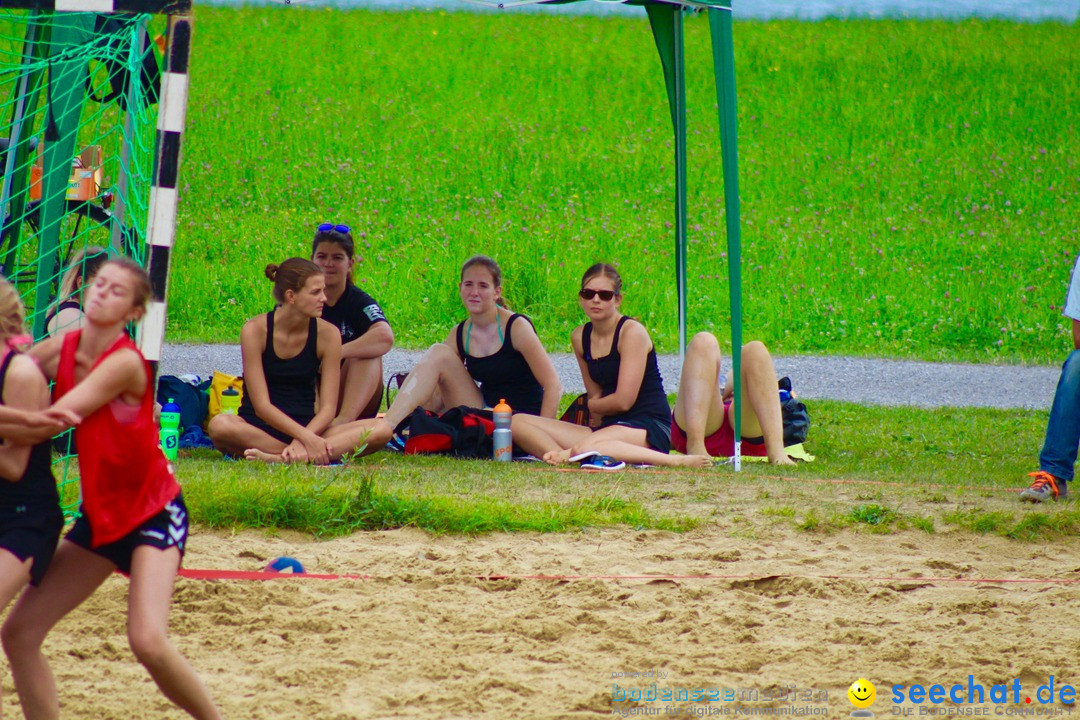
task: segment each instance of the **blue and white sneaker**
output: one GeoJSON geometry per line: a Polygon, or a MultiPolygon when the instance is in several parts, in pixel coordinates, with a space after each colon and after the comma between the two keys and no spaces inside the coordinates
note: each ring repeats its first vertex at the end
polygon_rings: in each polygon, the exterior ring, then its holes
{"type": "Polygon", "coordinates": [[[597,454],[579,463],[581,469],[590,470],[615,471],[620,470],[626,467],[626,463],[607,456],[597,454]]]}
{"type": "Polygon", "coordinates": [[[394,452],[403,453],[405,449],[405,441],[401,436],[396,433],[394,433],[391,439],[386,444],[383,449],[394,452]]]}

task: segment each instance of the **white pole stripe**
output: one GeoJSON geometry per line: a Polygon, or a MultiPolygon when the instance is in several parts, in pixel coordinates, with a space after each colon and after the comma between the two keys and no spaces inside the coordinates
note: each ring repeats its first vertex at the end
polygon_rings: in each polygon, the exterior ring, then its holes
{"type": "Polygon", "coordinates": [[[184,131],[185,117],[188,99],[189,78],[187,74],[167,72],[163,74],[162,93],[159,109],[158,126],[159,130],[181,133],[184,131]]]}
{"type": "Polygon", "coordinates": [[[110,13],[114,11],[114,5],[113,0],[55,0],[55,11],[96,12],[105,12],[110,13]]]}
{"type": "Polygon", "coordinates": [[[178,194],[175,188],[152,187],[150,195],[149,210],[149,225],[147,241],[148,245],[172,247],[175,239],[175,221],[177,210],[178,194]]]}
{"type": "Polygon", "coordinates": [[[137,343],[145,359],[152,362],[160,361],[163,345],[166,315],[166,303],[155,301],[150,303],[137,332],[137,343]]]}

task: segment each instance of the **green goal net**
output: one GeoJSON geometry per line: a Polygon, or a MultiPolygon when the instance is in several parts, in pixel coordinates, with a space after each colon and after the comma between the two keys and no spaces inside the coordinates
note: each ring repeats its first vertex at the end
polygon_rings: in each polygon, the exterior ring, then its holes
{"type": "MultiPolygon", "coordinates": [[[[161,16],[31,10],[0,10],[0,168],[4,169],[0,201],[3,223],[0,233],[0,270],[17,288],[27,309],[27,323],[35,340],[65,330],[49,322],[60,308],[78,308],[87,265],[96,256],[127,255],[144,264],[150,192],[154,166],[156,113],[161,80],[159,56],[163,49],[154,38],[161,30],[161,16]]],[[[69,437],[53,441],[58,453],[55,468],[67,511],[77,502],[76,465],[68,462],[73,448],[69,437]]]]}

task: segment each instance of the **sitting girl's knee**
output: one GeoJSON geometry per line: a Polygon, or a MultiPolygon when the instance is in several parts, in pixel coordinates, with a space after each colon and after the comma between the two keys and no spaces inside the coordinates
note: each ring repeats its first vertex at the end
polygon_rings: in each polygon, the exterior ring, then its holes
{"type": "Polygon", "coordinates": [[[703,350],[707,349],[712,350],[719,350],[719,343],[716,337],[711,333],[704,331],[694,335],[688,346],[688,351],[692,349],[703,350]]]}

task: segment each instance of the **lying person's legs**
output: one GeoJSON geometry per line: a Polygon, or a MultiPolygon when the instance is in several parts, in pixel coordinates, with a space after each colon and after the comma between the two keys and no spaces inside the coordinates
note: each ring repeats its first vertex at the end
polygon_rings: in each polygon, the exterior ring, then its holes
{"type": "Polygon", "coordinates": [[[681,374],[679,389],[673,411],[674,420],[686,435],[686,454],[697,455],[708,455],[705,439],[718,431],[724,420],[722,365],[722,356],[718,342],[711,333],[701,332],[694,336],[688,346],[681,374]]]}
{"type": "MultiPolygon", "coordinates": [[[[725,407],[724,402],[732,397],[730,381],[725,384],[720,381],[722,359],[719,344],[712,334],[704,332],[696,335],[688,346],[677,398],[673,412],[674,421],[685,434],[686,454],[708,454],[708,439],[722,430],[725,417],[730,426],[734,427],[733,406],[725,407]]],[[[743,398],[740,433],[745,438],[762,437],[770,463],[783,465],[794,464],[783,449],[783,425],[775,370],[771,356],[762,342],[752,341],[742,348],[740,373],[743,398]]]]}
{"type": "MultiPolygon", "coordinates": [[[[769,462],[774,464],[787,465],[795,464],[788,456],[784,448],[783,437],[783,423],[775,368],[770,354],[764,344],[757,340],[743,345],[740,367],[742,396],[746,401],[742,405],[740,434],[744,437],[763,437],[769,462]]],[[[733,408],[728,411],[733,414],[733,408]]]]}
{"type": "Polygon", "coordinates": [[[484,401],[479,389],[453,349],[442,342],[431,347],[409,374],[385,416],[391,428],[395,428],[418,407],[425,407],[437,393],[444,407],[449,408],[461,405],[480,408],[484,407],[484,401]]]}

